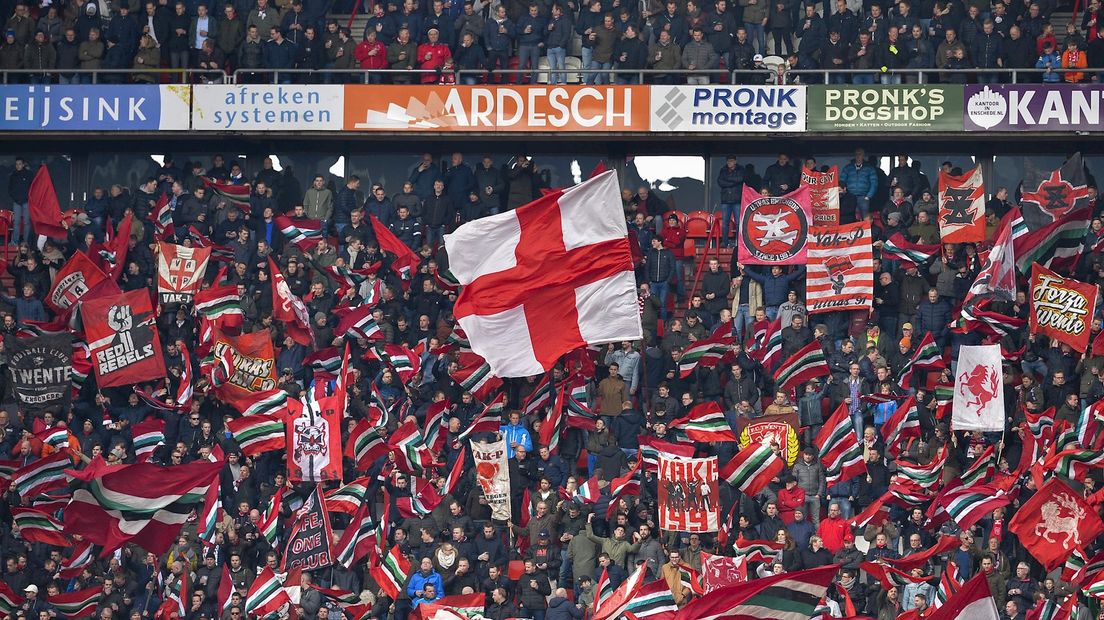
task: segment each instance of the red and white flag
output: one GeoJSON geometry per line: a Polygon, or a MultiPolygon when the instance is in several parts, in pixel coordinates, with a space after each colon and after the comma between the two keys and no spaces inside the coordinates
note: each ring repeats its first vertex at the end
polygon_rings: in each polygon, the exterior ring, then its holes
{"type": "Polygon", "coordinates": [[[179,303],[190,303],[202,283],[212,252],[210,248],[187,247],[163,242],[158,242],[158,274],[157,279],[160,304],[179,303]]]}
{"type": "Polygon", "coordinates": [[[806,274],[807,306],[809,314],[846,310],[868,309],[872,308],[874,276],[871,225],[867,221],[839,226],[813,228],[810,234],[808,256],[808,270],[806,274]]]}
{"type": "Polygon", "coordinates": [[[273,318],[284,323],[287,334],[297,343],[305,346],[312,347],[314,343],[314,337],[307,308],[297,296],[291,292],[283,275],[273,259],[269,256],[269,265],[273,291],[273,318]]]}
{"type": "Polygon", "coordinates": [[[938,223],[942,243],[978,242],[985,240],[985,189],[981,167],[979,166],[964,174],[955,177],[941,170],[939,177],[939,200],[938,223]]]}
{"type": "Polygon", "coordinates": [[[445,237],[451,272],[463,286],[455,307],[455,316],[469,338],[472,350],[486,359],[494,374],[501,377],[531,376],[549,370],[561,356],[579,347],[642,338],[632,261],[616,175],[612,170],[569,189],[553,192],[515,210],[470,222],[445,237]]]}
{"type": "Polygon", "coordinates": [[[1000,345],[962,346],[959,351],[952,410],[952,430],[957,431],[985,431],[1000,432],[1005,429],[1005,424],[1001,356],[1000,345]]]}
{"type": "Polygon", "coordinates": [[[1062,565],[1075,549],[1087,546],[1104,530],[1104,524],[1093,507],[1086,502],[1084,498],[1056,476],[1051,478],[1017,510],[1008,525],[1010,531],[1017,536],[1027,550],[1049,570],[1062,565]]]}
{"type": "Polygon", "coordinates": [[[949,599],[937,610],[929,616],[927,620],[957,620],[961,618],[968,618],[972,620],[1000,620],[995,601],[989,587],[987,576],[983,571],[979,571],[974,577],[969,580],[949,599]]]}

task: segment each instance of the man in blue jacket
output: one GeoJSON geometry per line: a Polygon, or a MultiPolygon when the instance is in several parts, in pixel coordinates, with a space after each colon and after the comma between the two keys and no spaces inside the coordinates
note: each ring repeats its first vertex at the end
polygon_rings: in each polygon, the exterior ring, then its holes
{"type": "Polygon", "coordinates": [[[420,569],[410,577],[407,587],[407,594],[412,599],[418,599],[423,598],[431,601],[436,599],[429,599],[429,595],[439,598],[440,594],[444,591],[442,578],[440,574],[435,571],[432,561],[429,557],[423,557],[420,561],[420,569]],[[427,594],[426,585],[431,586],[431,591],[427,594]]]}
{"type": "Polygon", "coordinates": [[[743,264],[737,264],[738,268],[742,269],[745,275],[750,277],[760,284],[763,290],[763,301],[768,319],[774,321],[777,316],[779,306],[787,300],[791,282],[804,276],[806,269],[803,265],[792,273],[784,274],[781,266],[771,266],[769,274],[764,274],[751,269],[744,269],[743,264]]]}
{"type": "Polygon", "coordinates": [[[528,430],[520,420],[520,414],[518,411],[510,412],[509,423],[502,426],[501,431],[506,442],[507,446],[507,455],[510,459],[514,458],[514,454],[517,447],[522,447],[528,452],[532,451],[533,444],[531,436],[528,430]]]}
{"type": "Polygon", "coordinates": [[[865,150],[856,148],[853,161],[844,167],[840,175],[840,184],[846,187],[848,193],[854,196],[857,202],[857,219],[861,220],[870,212],[870,202],[877,190],[878,184],[877,170],[865,161],[865,150]]]}

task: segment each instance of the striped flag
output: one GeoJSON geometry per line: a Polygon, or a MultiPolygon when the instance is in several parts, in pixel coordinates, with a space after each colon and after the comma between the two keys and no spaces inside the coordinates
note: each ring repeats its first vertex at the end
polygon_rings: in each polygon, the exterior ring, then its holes
{"type": "Polygon", "coordinates": [[[214,244],[210,238],[205,235],[193,225],[188,227],[188,235],[192,242],[193,247],[200,248],[211,248],[210,260],[227,263],[233,262],[235,257],[233,248],[223,245],[214,244]]]}
{"type": "Polygon", "coordinates": [[[269,566],[265,565],[255,579],[249,589],[245,600],[244,609],[248,615],[256,617],[263,617],[291,601],[276,573],[269,566]]]}
{"type": "Polygon", "coordinates": [[[573,499],[584,504],[595,504],[599,501],[600,490],[598,483],[598,479],[596,476],[588,479],[584,482],[579,484],[574,492],[569,499],[573,499]]]}
{"type": "Polygon", "coordinates": [[[523,405],[522,412],[524,416],[534,415],[552,402],[553,390],[550,382],[551,377],[550,373],[545,373],[534,389],[526,399],[523,405]]]}
{"type": "Polygon", "coordinates": [[[16,470],[12,476],[12,486],[22,498],[29,499],[35,496],[66,485],[66,477],[63,471],[72,465],[68,449],[62,449],[48,456],[32,462],[16,470]]]}
{"type": "Polygon", "coordinates": [[[765,369],[773,370],[781,360],[782,348],[783,342],[781,333],[783,328],[780,317],[769,323],[765,333],[762,347],[756,351],[759,360],[765,369]]]}
{"type": "Polygon", "coordinates": [[[1076,448],[1071,448],[1047,457],[1044,463],[1043,468],[1074,481],[1081,481],[1089,471],[1104,465],[1104,450],[1084,450],[1076,448]]]}
{"type": "Polygon", "coordinates": [[[1045,598],[1037,603],[1035,607],[1027,612],[1026,620],[1072,620],[1077,607],[1077,596],[1070,595],[1061,600],[1050,598],[1045,598]]]}
{"type": "Polygon", "coordinates": [[[355,514],[365,499],[371,479],[367,477],[360,477],[341,487],[329,491],[325,493],[326,506],[329,511],[350,514],[355,514]]]}
{"type": "Polygon", "coordinates": [[[407,580],[412,572],[411,562],[403,555],[398,545],[393,545],[378,563],[370,563],[368,569],[369,573],[380,588],[392,599],[397,599],[405,587],[407,580]]]}
{"type": "Polygon", "coordinates": [[[690,440],[701,442],[716,442],[737,441],[736,437],[729,425],[719,405],[714,401],[707,401],[692,408],[687,417],[683,418],[672,423],[669,428],[684,431],[690,440]]]}
{"type": "Polygon", "coordinates": [[[506,397],[505,393],[500,393],[487,404],[483,410],[458,436],[458,441],[463,441],[470,435],[476,433],[492,433],[497,432],[501,429],[502,423],[502,414],[505,408],[506,401],[506,397]]]}
{"type": "MultiPolygon", "coordinates": [[[[357,561],[369,554],[377,546],[375,526],[371,517],[369,502],[363,502],[353,516],[351,521],[332,551],[335,562],[350,570],[357,561]]],[[[385,511],[390,508],[384,506],[385,511]]]]}
{"type": "Polygon", "coordinates": [[[220,485],[216,483],[210,485],[205,495],[202,508],[198,515],[197,532],[198,538],[203,545],[210,547],[215,546],[215,536],[217,532],[217,525],[221,517],[223,510],[220,491],[220,485]]]}
{"type": "Polygon", "coordinates": [[[395,464],[402,472],[420,475],[433,464],[433,458],[425,442],[423,434],[412,419],[409,419],[389,435],[388,444],[391,453],[395,455],[395,464]]]}
{"type": "Polygon", "coordinates": [[[402,384],[407,384],[418,371],[420,364],[419,358],[405,345],[389,344],[374,341],[365,354],[365,359],[373,359],[384,363],[395,372],[402,384]]]}
{"type": "Polygon", "coordinates": [[[234,590],[232,578],[229,569],[229,562],[223,564],[220,577],[219,586],[216,596],[217,609],[220,616],[227,613],[230,609],[234,590]]]}
{"type": "Polygon", "coordinates": [[[414,493],[408,497],[400,497],[395,500],[395,505],[401,516],[405,518],[415,518],[428,516],[439,504],[442,500],[435,487],[429,480],[415,476],[410,483],[414,493]]]}
{"type": "Polygon", "coordinates": [[[380,433],[380,428],[365,419],[358,422],[350,434],[345,446],[345,456],[354,460],[358,471],[367,471],[376,460],[387,455],[390,449],[386,441],[380,433]]]}
{"type": "Polygon", "coordinates": [[[815,340],[795,353],[780,366],[776,372],[775,377],[778,390],[792,393],[807,381],[830,374],[830,369],[819,341],[815,340]]]}
{"type": "Polygon", "coordinates": [[[34,436],[44,444],[56,449],[60,449],[68,446],[70,436],[70,432],[62,423],[56,426],[43,428],[43,429],[34,433],[34,436]]]}
{"type": "Polygon", "coordinates": [[[894,457],[899,456],[903,441],[920,437],[920,420],[915,397],[909,397],[897,407],[896,411],[886,420],[881,429],[881,433],[888,453],[894,457]]]}
{"type": "Polygon", "coordinates": [[[315,378],[326,380],[331,380],[337,377],[342,365],[342,351],[335,346],[332,346],[312,352],[303,359],[303,365],[310,367],[315,378]]]}
{"type": "Polygon", "coordinates": [[[242,412],[243,417],[266,414],[282,417],[286,415],[286,411],[288,398],[288,393],[281,389],[274,389],[255,393],[249,399],[248,403],[242,412]]]}
{"type": "Polygon", "coordinates": [[[947,598],[937,610],[927,617],[931,620],[957,620],[968,617],[972,620],[999,620],[999,616],[994,598],[990,591],[987,575],[983,571],[979,571],[974,576],[960,586],[957,592],[947,598]]]}
{"type": "Polygon", "coordinates": [[[335,308],[334,312],[337,314],[342,311],[337,327],[334,332],[336,336],[355,339],[374,340],[380,340],[384,339],[384,334],[372,315],[374,304],[365,303],[351,309],[335,308]]]}
{"type": "Polygon", "coordinates": [[[898,473],[924,489],[929,489],[939,485],[946,457],[946,452],[944,449],[937,458],[927,465],[913,465],[905,461],[898,461],[898,473]]]}
{"type": "Polygon", "coordinates": [[[243,215],[248,216],[251,212],[251,205],[250,201],[251,187],[249,184],[237,185],[227,182],[221,182],[217,180],[205,177],[200,178],[211,193],[211,204],[217,202],[216,197],[224,198],[229,206],[236,207],[243,215]]]}
{"type": "Polygon", "coordinates": [[[258,413],[244,416],[228,421],[226,425],[244,455],[253,456],[265,452],[284,449],[286,445],[285,422],[281,416],[258,413]]]}
{"type": "Polygon", "coordinates": [[[13,526],[19,528],[19,537],[28,542],[37,542],[58,547],[68,547],[72,544],[69,537],[64,531],[64,526],[46,512],[31,508],[13,507],[10,510],[13,521],[13,526]]]}
{"type": "Polygon", "coordinates": [[[929,331],[925,333],[915,352],[899,371],[897,375],[898,382],[900,386],[907,389],[911,387],[913,371],[918,368],[944,368],[945,364],[942,357],[942,352],[929,331]]]}
{"type": "Polygon", "coordinates": [[[181,373],[176,392],[175,403],[176,407],[183,411],[189,411],[192,405],[194,392],[193,391],[193,371],[191,355],[183,341],[178,341],[180,351],[182,359],[181,373]]]}
{"type": "Polygon", "coordinates": [[[769,444],[763,443],[756,444],[752,443],[738,452],[720,471],[720,477],[749,497],[755,496],[783,471],[785,463],[774,451],[769,444]]]}
{"type": "Polygon", "coordinates": [[[678,609],[674,597],[668,584],[665,579],[657,579],[642,586],[636,596],[629,603],[625,611],[626,617],[632,617],[641,620],[648,618],[655,620],[672,620],[678,609]]]}
{"type": "Polygon", "coordinates": [[[19,607],[24,603],[25,599],[10,588],[6,582],[0,580],[0,612],[7,614],[14,614],[19,607]]]}
{"type": "Polygon", "coordinates": [[[225,331],[240,328],[244,321],[244,316],[241,306],[241,300],[235,285],[226,285],[213,287],[198,291],[195,295],[193,300],[195,313],[204,317],[213,323],[221,330],[225,331]]]}
{"type": "Polygon", "coordinates": [[[883,260],[898,260],[905,268],[922,265],[941,253],[942,249],[942,244],[918,244],[907,241],[901,232],[892,235],[882,246],[881,253],[883,260]]]}
{"type": "Polygon", "coordinates": [[[837,563],[810,570],[792,572],[719,588],[685,606],[676,613],[675,620],[702,620],[712,618],[775,620],[791,620],[811,617],[841,567],[837,563]]]}
{"type": "Polygon", "coordinates": [[[819,458],[826,471],[827,485],[831,486],[867,472],[863,456],[863,451],[858,442],[855,428],[846,403],[842,403],[825,423],[816,438],[814,445],[819,446],[819,458]]]}
{"type": "Polygon", "coordinates": [[[72,619],[92,617],[96,607],[99,603],[103,593],[103,587],[99,585],[76,591],[62,593],[49,597],[49,604],[65,617],[72,619]]]}
{"type": "Polygon", "coordinates": [[[71,551],[69,555],[61,560],[59,567],[59,577],[66,580],[75,578],[83,571],[85,567],[92,563],[95,558],[94,545],[89,542],[80,542],[71,547],[71,551]]]}
{"type": "Polygon", "coordinates": [[[871,225],[868,221],[837,226],[813,227],[809,235],[808,260],[806,276],[807,306],[809,314],[849,310],[869,310],[873,303],[874,271],[871,225]]]}
{"type": "Polygon", "coordinates": [[[154,207],[149,214],[149,218],[154,228],[154,240],[159,241],[175,236],[175,228],[172,218],[173,213],[169,201],[168,195],[163,193],[159,197],[154,207]]]}
{"type": "Polygon", "coordinates": [[[739,556],[744,558],[746,562],[762,562],[771,563],[778,557],[779,553],[783,550],[784,544],[773,541],[765,540],[750,540],[746,539],[741,536],[735,542],[733,546],[735,556],[739,556]]]}
{"type": "Polygon", "coordinates": [[[502,379],[493,374],[490,366],[484,358],[474,353],[461,353],[458,360],[459,366],[458,370],[449,376],[460,385],[463,390],[471,393],[479,401],[484,401],[495,391],[503,385],[502,379]]]}
{"type": "Polygon", "coordinates": [[[651,436],[642,436],[639,440],[639,448],[640,460],[644,465],[644,471],[658,471],[658,460],[661,453],[669,455],[692,458],[697,450],[693,444],[667,442],[651,436]]]}
{"type": "Polygon", "coordinates": [[[309,253],[325,236],[321,220],[316,220],[305,218],[292,218],[282,215],[278,215],[273,219],[276,225],[284,236],[300,250],[305,253],[309,253]]]}
{"type": "Polygon", "coordinates": [[[144,462],[148,460],[158,446],[164,445],[165,437],[164,433],[165,421],[159,418],[153,417],[132,426],[133,448],[137,462],[144,462]]]}
{"type": "Polygon", "coordinates": [[[613,620],[622,616],[631,602],[638,594],[643,584],[647,563],[642,563],[613,591],[611,595],[601,601],[595,600],[595,608],[590,620],[613,620]]]}
{"type": "Polygon", "coordinates": [[[906,586],[911,583],[925,583],[929,578],[925,576],[915,577],[904,571],[880,562],[866,561],[859,564],[859,568],[871,576],[877,579],[885,590],[896,587],[903,591],[906,586]]]}
{"type": "Polygon", "coordinates": [[[684,349],[678,363],[681,378],[687,378],[699,364],[704,367],[715,367],[730,350],[737,338],[724,336],[711,336],[693,342],[684,349]]]}
{"type": "Polygon", "coordinates": [[[1014,498],[1015,494],[1011,494],[1007,491],[992,484],[960,487],[941,494],[936,498],[929,510],[934,516],[941,509],[963,529],[969,528],[982,518],[990,514],[994,510],[1008,505],[1014,498]]]}
{"type": "Polygon", "coordinates": [[[1024,275],[1030,274],[1031,263],[1037,263],[1044,267],[1060,273],[1072,272],[1083,250],[1086,233],[1092,218],[1092,208],[1083,208],[1072,212],[1051,224],[1037,230],[1017,235],[1016,227],[1017,221],[1022,221],[1022,216],[1018,208],[1013,210],[1004,216],[1012,222],[1014,255],[1017,268],[1024,275]]]}
{"type": "Polygon", "coordinates": [[[996,470],[996,458],[994,445],[989,445],[985,449],[976,459],[960,476],[960,482],[961,486],[972,486],[992,477],[996,470]]]}
{"type": "Polygon", "coordinates": [[[268,505],[263,515],[257,525],[259,531],[270,546],[275,547],[277,542],[279,527],[279,515],[282,503],[282,497],[286,487],[280,487],[276,491],[269,499],[268,505]]]}
{"type": "Polygon", "coordinates": [[[360,601],[359,593],[352,592],[336,588],[325,588],[315,584],[311,583],[310,587],[320,593],[324,597],[333,601],[346,610],[352,606],[357,605],[360,601]]]}

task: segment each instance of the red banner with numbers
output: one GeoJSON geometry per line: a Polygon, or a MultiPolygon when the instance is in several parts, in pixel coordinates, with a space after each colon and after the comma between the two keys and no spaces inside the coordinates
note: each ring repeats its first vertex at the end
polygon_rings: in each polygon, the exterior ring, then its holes
{"type": "Polygon", "coordinates": [[[668,531],[691,532],[714,532],[719,530],[718,462],[716,457],[700,459],[670,459],[661,454],[659,460],[658,495],[660,515],[660,528],[668,531]]]}

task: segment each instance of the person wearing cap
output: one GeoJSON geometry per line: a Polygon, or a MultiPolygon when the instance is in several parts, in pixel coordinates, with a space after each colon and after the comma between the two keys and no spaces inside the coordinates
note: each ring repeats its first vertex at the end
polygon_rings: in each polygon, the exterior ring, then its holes
{"type": "Polygon", "coordinates": [[[47,602],[38,597],[39,589],[37,585],[33,584],[29,584],[23,589],[24,603],[18,607],[30,618],[37,618],[40,611],[50,611],[51,609],[47,602]]]}

